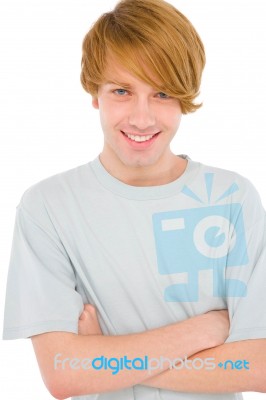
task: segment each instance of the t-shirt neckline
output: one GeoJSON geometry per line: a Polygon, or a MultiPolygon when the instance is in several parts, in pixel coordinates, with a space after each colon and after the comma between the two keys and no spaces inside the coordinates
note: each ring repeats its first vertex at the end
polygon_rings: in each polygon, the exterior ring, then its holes
{"type": "Polygon", "coordinates": [[[133,186],[125,183],[112,176],[104,167],[100,160],[100,154],[94,160],[89,163],[91,169],[99,183],[108,190],[119,196],[136,200],[144,200],[164,198],[176,195],[183,189],[184,185],[193,179],[199,170],[200,163],[192,160],[185,154],[177,155],[187,160],[188,162],[185,170],[181,176],[175,180],[167,184],[155,186],[133,186]]]}

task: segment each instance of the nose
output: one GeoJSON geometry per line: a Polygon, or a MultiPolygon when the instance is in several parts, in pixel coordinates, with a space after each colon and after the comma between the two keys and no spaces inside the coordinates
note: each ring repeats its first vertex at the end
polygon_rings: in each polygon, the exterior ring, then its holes
{"type": "Polygon", "coordinates": [[[144,130],[155,125],[156,120],[155,115],[153,108],[148,99],[143,97],[144,98],[138,97],[140,98],[135,98],[131,105],[131,108],[129,118],[129,123],[130,125],[135,127],[139,130],[144,130]]]}

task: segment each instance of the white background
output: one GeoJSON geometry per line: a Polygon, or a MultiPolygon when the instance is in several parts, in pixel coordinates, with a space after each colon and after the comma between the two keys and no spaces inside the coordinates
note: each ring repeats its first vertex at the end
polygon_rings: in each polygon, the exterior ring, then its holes
{"type": "MultiPolygon", "coordinates": [[[[91,108],[91,97],[84,92],[79,82],[82,39],[95,19],[103,12],[111,10],[117,1],[112,0],[23,0],[1,0],[0,5],[0,113],[1,150],[0,159],[1,188],[0,225],[1,244],[0,295],[0,318],[2,322],[6,279],[10,253],[16,207],[24,191],[33,184],[49,176],[86,163],[97,156],[103,143],[97,110],[91,108]]],[[[169,0],[191,20],[205,43],[207,62],[202,85],[201,98],[204,102],[204,107],[196,113],[184,117],[181,126],[172,146],[173,151],[178,154],[185,153],[195,160],[211,165],[236,171],[250,179],[261,195],[265,207],[266,197],[265,122],[266,62],[265,58],[266,44],[266,13],[264,0],[169,0]]],[[[42,382],[31,346],[30,340],[0,341],[0,355],[0,398],[5,399],[51,399],[42,382]]],[[[265,398],[266,394],[245,393],[243,398],[255,400],[265,398]]]]}

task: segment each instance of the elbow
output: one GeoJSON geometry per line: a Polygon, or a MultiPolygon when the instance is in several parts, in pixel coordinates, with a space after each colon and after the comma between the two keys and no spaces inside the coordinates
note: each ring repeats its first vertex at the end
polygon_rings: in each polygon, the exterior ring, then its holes
{"type": "Polygon", "coordinates": [[[68,390],[61,386],[57,386],[53,387],[47,388],[52,397],[58,400],[64,400],[77,396],[84,396],[92,394],[93,393],[89,393],[89,392],[85,394],[83,393],[79,393],[74,390],[68,390]]]}
{"type": "Polygon", "coordinates": [[[70,397],[69,394],[66,389],[63,385],[58,383],[59,382],[56,382],[52,383],[46,384],[46,386],[48,390],[52,397],[59,400],[64,400],[70,397]]]}
{"type": "Polygon", "coordinates": [[[69,396],[67,396],[64,394],[60,394],[59,392],[55,391],[51,391],[49,390],[50,393],[53,398],[60,400],[64,400],[69,398],[69,396]]]}
{"type": "Polygon", "coordinates": [[[52,376],[49,376],[49,379],[46,375],[46,379],[43,379],[46,387],[52,397],[58,400],[63,400],[68,399],[72,396],[76,396],[75,389],[71,383],[70,380],[66,379],[66,376],[59,376],[59,374],[56,374],[52,376]]]}
{"type": "Polygon", "coordinates": [[[93,391],[89,384],[89,378],[86,385],[86,393],[84,393],[84,389],[79,384],[79,380],[77,376],[73,377],[67,376],[58,376],[54,376],[49,382],[45,382],[47,388],[49,392],[55,399],[59,400],[63,400],[71,398],[71,397],[88,395],[95,394],[95,390],[93,391]]]}
{"type": "Polygon", "coordinates": [[[52,397],[53,397],[58,400],[63,400],[68,399],[73,396],[77,396],[77,393],[73,393],[75,392],[72,390],[70,390],[62,385],[59,385],[58,383],[52,386],[51,384],[48,388],[47,386],[47,388],[52,397]]]}

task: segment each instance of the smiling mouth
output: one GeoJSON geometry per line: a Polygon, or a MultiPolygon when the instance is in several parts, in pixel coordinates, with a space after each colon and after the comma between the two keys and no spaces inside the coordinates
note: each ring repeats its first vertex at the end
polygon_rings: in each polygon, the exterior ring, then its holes
{"type": "Polygon", "coordinates": [[[133,141],[140,143],[145,142],[150,140],[159,134],[161,132],[159,132],[155,134],[147,135],[137,135],[129,134],[125,132],[121,131],[124,135],[133,141]]]}

